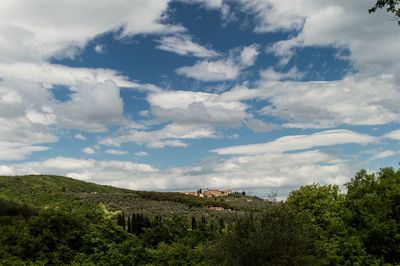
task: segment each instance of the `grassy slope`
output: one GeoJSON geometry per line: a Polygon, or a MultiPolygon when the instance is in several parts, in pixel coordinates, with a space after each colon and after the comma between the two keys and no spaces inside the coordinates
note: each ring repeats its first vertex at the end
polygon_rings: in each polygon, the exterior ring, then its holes
{"type": "Polygon", "coordinates": [[[227,211],[219,212],[208,210],[207,206],[211,205],[216,206],[222,206],[236,211],[253,210],[261,210],[269,204],[262,200],[254,197],[236,196],[232,196],[210,200],[177,193],[135,191],[90,183],[59,176],[35,175],[10,177],[11,176],[0,176],[0,198],[4,198],[15,201],[28,204],[37,208],[78,208],[81,206],[86,206],[104,204],[111,211],[122,210],[127,213],[142,212],[151,215],[172,215],[177,214],[201,216],[202,215],[218,215],[222,214],[237,213],[227,211]]]}

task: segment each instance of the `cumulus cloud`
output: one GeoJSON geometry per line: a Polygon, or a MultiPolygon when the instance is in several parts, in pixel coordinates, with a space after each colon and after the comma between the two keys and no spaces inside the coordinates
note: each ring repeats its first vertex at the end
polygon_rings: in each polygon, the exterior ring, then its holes
{"type": "Polygon", "coordinates": [[[82,148],[82,152],[89,155],[92,155],[96,153],[96,150],[90,147],[85,147],[83,150],[82,148]]]}
{"type": "Polygon", "coordinates": [[[148,100],[151,105],[152,113],[158,118],[162,120],[170,120],[182,124],[201,124],[222,125],[234,127],[238,127],[242,124],[242,120],[246,117],[246,105],[239,101],[224,99],[223,95],[202,92],[180,91],[164,91],[150,94],[149,93],[148,100]]]}
{"type": "Polygon", "coordinates": [[[255,62],[259,53],[259,46],[254,44],[243,48],[241,52],[240,53],[240,64],[244,67],[246,67],[254,65],[255,62]]]}
{"type": "Polygon", "coordinates": [[[179,68],[175,72],[179,74],[187,77],[203,81],[219,81],[230,80],[234,79],[238,77],[240,73],[240,67],[230,60],[220,60],[216,61],[203,61],[199,62],[192,66],[187,66],[179,68]]]}
{"type": "Polygon", "coordinates": [[[94,86],[87,84],[80,84],[76,87],[71,87],[71,91],[75,92],[71,95],[71,100],[57,105],[56,114],[57,112],[59,123],[66,128],[75,128],[86,131],[95,132],[99,132],[107,130],[107,125],[112,124],[120,124],[124,122],[123,111],[123,102],[116,84],[111,81],[108,81],[94,86]]]}
{"type": "Polygon", "coordinates": [[[140,151],[133,154],[136,156],[141,157],[148,156],[148,153],[144,151],[140,151]]]}
{"type": "Polygon", "coordinates": [[[163,24],[161,19],[168,6],[169,0],[126,0],[115,2],[111,1],[100,3],[92,1],[66,1],[56,2],[49,0],[44,0],[34,3],[28,3],[22,0],[6,0],[0,2],[0,51],[2,55],[0,61],[4,62],[27,61],[43,61],[55,56],[64,57],[73,57],[90,40],[100,34],[121,29],[120,33],[121,37],[144,33],[161,33],[181,31],[183,27],[163,24]]]}
{"type": "Polygon", "coordinates": [[[266,99],[267,103],[262,110],[263,114],[281,119],[286,122],[284,127],[305,128],[322,128],[333,127],[344,124],[353,125],[381,125],[391,123],[396,123],[400,121],[400,117],[397,110],[397,105],[400,100],[400,94],[396,83],[395,76],[387,74],[371,77],[367,75],[359,74],[348,76],[342,80],[335,81],[285,82],[273,82],[261,81],[258,85],[258,97],[266,99]]]}
{"type": "Polygon", "coordinates": [[[141,183],[145,183],[150,188],[149,184],[147,180],[157,173],[159,170],[150,165],[138,163],[130,161],[118,161],[112,160],[108,161],[104,160],[87,160],[64,157],[57,157],[43,161],[36,161],[25,163],[21,163],[9,165],[1,165],[0,168],[1,173],[11,175],[34,174],[55,174],[62,175],[82,180],[122,187],[137,188],[143,189],[145,186],[140,186],[141,183]],[[135,185],[137,181],[139,185],[135,185]]]}
{"type": "Polygon", "coordinates": [[[43,151],[49,149],[42,144],[55,142],[59,139],[53,134],[48,132],[55,120],[55,115],[53,114],[52,103],[49,99],[51,98],[51,93],[42,86],[33,84],[20,80],[0,80],[0,132],[1,152],[0,159],[9,160],[15,160],[24,159],[32,153],[36,151],[43,151]]]}
{"type": "MultiPolygon", "coordinates": [[[[0,3],[0,71],[0,121],[2,125],[0,131],[1,150],[8,153],[3,159],[24,159],[32,153],[48,149],[44,144],[58,141],[52,133],[55,127],[80,129],[93,132],[105,131],[110,124],[129,123],[123,116],[123,104],[119,94],[119,88],[131,88],[145,90],[158,90],[155,86],[140,83],[131,80],[114,70],[104,69],[77,68],[47,63],[52,58],[73,58],[92,38],[110,31],[118,32],[117,38],[131,36],[144,33],[171,33],[183,30],[180,26],[167,25],[162,22],[169,1],[144,1],[140,0],[102,3],[93,5],[92,1],[83,2],[75,1],[61,1],[56,4],[52,1],[43,0],[34,4],[21,1],[6,1],[0,3]],[[52,93],[53,86],[65,86],[71,93],[71,99],[64,102],[58,102],[52,93]]],[[[98,45],[94,48],[98,52],[104,52],[103,46],[98,45]]]]}
{"type": "Polygon", "coordinates": [[[268,123],[258,119],[252,118],[250,118],[246,120],[246,125],[252,130],[257,133],[263,133],[279,129],[279,126],[274,124],[268,123]]]}
{"type": "Polygon", "coordinates": [[[166,36],[162,37],[159,41],[158,49],[174,53],[185,56],[204,57],[213,57],[219,55],[216,51],[209,49],[197,43],[193,42],[190,36],[184,35],[177,35],[173,36],[166,36]]]}
{"type": "Polygon", "coordinates": [[[123,150],[113,149],[107,149],[105,152],[112,155],[116,155],[119,156],[127,154],[127,152],[123,150]]]}
{"type": "MultiPolygon", "coordinates": [[[[216,187],[251,188],[280,187],[288,186],[293,187],[298,187],[305,184],[318,183],[326,183],[343,185],[353,173],[353,169],[345,163],[336,161],[334,156],[318,151],[306,151],[292,154],[283,154],[279,153],[261,154],[249,156],[233,156],[225,160],[221,160],[208,166],[204,166],[197,170],[201,182],[211,184],[216,187]]],[[[196,176],[194,170],[193,175],[196,176]]]]}
{"type": "Polygon", "coordinates": [[[400,41],[397,24],[387,19],[386,15],[383,11],[373,15],[368,14],[369,3],[364,1],[337,1],[327,4],[320,1],[308,0],[293,1],[289,4],[285,1],[267,1],[240,0],[244,10],[255,15],[256,26],[254,30],[258,32],[271,32],[281,30],[298,31],[298,33],[286,40],[280,41],[269,47],[269,51],[281,58],[282,63],[287,63],[295,53],[297,47],[335,47],[338,51],[348,49],[349,54],[347,58],[357,72],[356,74],[349,74],[341,80],[332,81],[288,82],[287,80],[300,80],[303,75],[294,68],[285,73],[278,72],[271,68],[265,70],[260,73],[262,79],[256,87],[260,89],[258,98],[268,100],[262,113],[285,121],[284,127],[305,128],[322,128],[335,127],[339,125],[381,125],[400,122],[396,106],[399,99],[399,80],[397,76],[399,66],[396,55],[400,55],[400,48],[393,45],[400,41]]]}
{"type": "Polygon", "coordinates": [[[105,53],[106,48],[105,47],[104,45],[98,44],[94,47],[95,52],[99,54],[101,54],[105,53]]]}
{"type": "Polygon", "coordinates": [[[397,24],[390,20],[386,12],[378,12],[372,15],[368,13],[368,9],[374,4],[368,1],[360,0],[349,1],[341,0],[327,3],[319,0],[306,0],[284,1],[267,0],[263,1],[251,0],[239,0],[244,11],[254,14],[256,25],[254,30],[261,33],[285,30],[299,32],[287,40],[280,41],[271,47],[270,51],[283,58],[287,62],[297,47],[335,47],[341,49],[350,49],[349,59],[358,70],[369,71],[378,67],[378,71],[384,69],[388,70],[398,64],[397,59],[400,54],[400,48],[397,44],[400,40],[397,24]]]}
{"type": "Polygon", "coordinates": [[[216,138],[218,135],[213,129],[204,127],[203,128],[194,126],[174,124],[169,124],[164,127],[158,130],[148,131],[132,130],[121,134],[119,136],[103,138],[99,143],[105,145],[119,146],[125,143],[134,143],[142,145],[145,145],[150,148],[179,147],[186,147],[189,145],[181,140],[185,140],[207,138],[216,138]]]}
{"type": "Polygon", "coordinates": [[[79,133],[79,134],[74,135],[74,138],[78,140],[85,141],[86,139],[86,137],[79,133]]]}
{"type": "Polygon", "coordinates": [[[185,66],[177,69],[176,72],[177,73],[184,76],[202,81],[219,81],[232,80],[237,78],[240,74],[242,70],[253,65],[257,57],[258,53],[258,46],[253,44],[242,49],[238,55],[236,51],[231,51],[232,55],[225,59],[218,60],[212,61],[207,60],[198,62],[192,66],[185,66]]]}

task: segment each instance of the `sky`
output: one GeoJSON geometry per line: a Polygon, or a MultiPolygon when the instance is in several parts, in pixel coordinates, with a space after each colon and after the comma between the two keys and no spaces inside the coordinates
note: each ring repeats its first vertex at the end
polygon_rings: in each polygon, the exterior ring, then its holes
{"type": "Polygon", "coordinates": [[[96,183],[141,190],[174,191],[196,190],[200,188],[230,188],[262,196],[276,190],[282,199],[292,190],[311,183],[345,185],[360,168],[375,171],[384,166],[397,167],[399,161],[400,83],[400,28],[390,15],[382,11],[367,14],[376,1],[356,0],[120,0],[88,1],[66,0],[1,0],[0,9],[0,175],[56,174],[96,183]]]}

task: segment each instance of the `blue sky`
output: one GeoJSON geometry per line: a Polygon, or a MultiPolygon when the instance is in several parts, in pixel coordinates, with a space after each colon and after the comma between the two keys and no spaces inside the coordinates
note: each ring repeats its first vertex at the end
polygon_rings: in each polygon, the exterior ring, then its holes
{"type": "Polygon", "coordinates": [[[396,75],[400,69],[399,55],[400,28],[386,13],[367,14],[374,2],[361,0],[347,1],[294,0],[289,1],[261,0],[169,0],[102,1],[58,1],[42,0],[35,4],[5,0],[0,6],[0,174],[9,175],[39,173],[58,174],[93,182],[135,189],[158,190],[190,190],[210,187],[244,189],[263,197],[273,189],[278,189],[280,196],[285,197],[289,191],[305,184],[324,183],[343,185],[361,168],[375,171],[384,166],[397,166],[399,160],[400,80],[396,75]]]}

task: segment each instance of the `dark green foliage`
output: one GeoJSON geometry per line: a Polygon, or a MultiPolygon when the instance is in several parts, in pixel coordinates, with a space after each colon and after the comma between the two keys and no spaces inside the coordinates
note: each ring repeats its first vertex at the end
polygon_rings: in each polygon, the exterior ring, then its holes
{"type": "Polygon", "coordinates": [[[117,220],[116,221],[117,225],[119,225],[124,229],[125,229],[125,225],[126,225],[124,212],[123,212],[117,216],[117,220]]]}
{"type": "Polygon", "coordinates": [[[236,226],[209,250],[216,265],[319,265],[318,253],[315,245],[316,233],[310,221],[306,218],[287,208],[283,205],[272,207],[259,216],[251,214],[245,216],[239,219],[236,226]]]}
{"type": "Polygon", "coordinates": [[[127,231],[128,233],[132,233],[133,232],[132,228],[132,224],[130,216],[128,216],[128,218],[127,225],[128,223],[127,227],[127,231]]]}
{"type": "MultiPolygon", "coordinates": [[[[377,11],[379,9],[386,9],[387,12],[392,13],[395,17],[400,18],[400,1],[398,0],[377,0],[374,6],[369,9],[369,13],[373,13],[377,11]]],[[[398,23],[399,23],[400,26],[400,20],[398,23]]]]}
{"type": "Polygon", "coordinates": [[[360,171],[352,180],[348,185],[347,204],[350,213],[349,220],[349,225],[355,229],[368,254],[371,254],[378,258],[382,258],[384,262],[395,265],[400,263],[400,170],[396,171],[392,168],[385,168],[376,174],[369,174],[365,171],[360,171]]]}
{"type": "Polygon", "coordinates": [[[26,204],[21,204],[11,201],[3,199],[0,199],[0,216],[21,216],[25,219],[27,219],[36,214],[37,214],[37,211],[30,207],[26,204]]]}
{"type": "Polygon", "coordinates": [[[150,219],[146,216],[143,215],[143,213],[137,214],[138,213],[133,213],[131,217],[132,218],[128,220],[129,225],[127,227],[131,229],[127,232],[139,235],[143,233],[145,228],[147,228],[151,227],[150,219]]]}
{"type": "Polygon", "coordinates": [[[328,262],[337,265],[397,265],[400,261],[400,171],[396,171],[392,168],[383,168],[376,174],[369,174],[364,170],[360,171],[347,185],[347,194],[340,194],[337,186],[325,186],[313,185],[304,187],[290,194],[287,203],[291,208],[302,213],[310,216],[319,233],[319,238],[317,242],[328,262]]]}
{"type": "Polygon", "coordinates": [[[192,230],[196,229],[197,227],[197,222],[195,217],[193,215],[191,218],[191,226],[192,230]]]}

